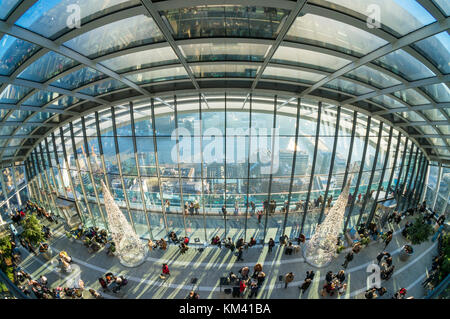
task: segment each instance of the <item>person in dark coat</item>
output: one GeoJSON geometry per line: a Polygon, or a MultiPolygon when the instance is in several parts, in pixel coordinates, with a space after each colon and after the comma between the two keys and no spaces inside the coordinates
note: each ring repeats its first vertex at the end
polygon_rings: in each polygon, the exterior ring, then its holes
{"type": "Polygon", "coordinates": [[[349,262],[353,260],[353,252],[351,251],[345,256],[345,260],[343,265],[341,265],[345,268],[347,268],[349,262]]]}
{"type": "Polygon", "coordinates": [[[299,288],[300,289],[301,289],[304,294],[307,289],[308,289],[311,284],[312,280],[309,278],[307,278],[302,284],[299,288]]]}
{"type": "Polygon", "coordinates": [[[273,247],[275,246],[275,242],[274,242],[273,238],[270,238],[269,242],[268,243],[268,251],[269,253],[272,252],[273,247]]]}

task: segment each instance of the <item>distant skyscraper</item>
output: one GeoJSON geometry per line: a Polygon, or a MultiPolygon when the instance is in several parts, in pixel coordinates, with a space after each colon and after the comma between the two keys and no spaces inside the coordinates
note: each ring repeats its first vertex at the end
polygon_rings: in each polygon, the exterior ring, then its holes
{"type": "Polygon", "coordinates": [[[296,158],[296,164],[295,171],[295,175],[300,176],[305,175],[308,168],[309,155],[305,152],[299,151],[297,151],[296,158]]]}

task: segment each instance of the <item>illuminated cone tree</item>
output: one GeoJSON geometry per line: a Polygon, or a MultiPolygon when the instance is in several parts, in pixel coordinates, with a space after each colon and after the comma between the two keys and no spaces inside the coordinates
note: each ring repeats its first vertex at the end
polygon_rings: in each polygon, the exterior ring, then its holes
{"type": "Polygon", "coordinates": [[[354,173],[356,169],[356,164],[353,168],[349,178],[343,190],[333,206],[329,211],[324,221],[319,225],[318,225],[314,234],[306,244],[304,251],[303,250],[305,259],[310,265],[317,267],[322,267],[328,265],[336,254],[337,239],[342,229],[348,198],[349,190],[354,173]]]}
{"type": "Polygon", "coordinates": [[[109,228],[112,239],[116,246],[116,254],[118,257],[121,264],[127,267],[135,267],[143,263],[147,254],[147,246],[142,242],[129,223],[115,202],[110,192],[102,180],[102,184],[105,206],[109,228]]]}

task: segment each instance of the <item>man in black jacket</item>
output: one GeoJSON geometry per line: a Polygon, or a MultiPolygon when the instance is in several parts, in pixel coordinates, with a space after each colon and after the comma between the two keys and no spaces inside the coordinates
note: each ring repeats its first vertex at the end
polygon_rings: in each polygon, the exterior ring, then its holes
{"type": "Polygon", "coordinates": [[[351,251],[345,256],[345,260],[343,265],[341,265],[345,268],[347,268],[349,262],[353,260],[353,252],[351,251]]]}

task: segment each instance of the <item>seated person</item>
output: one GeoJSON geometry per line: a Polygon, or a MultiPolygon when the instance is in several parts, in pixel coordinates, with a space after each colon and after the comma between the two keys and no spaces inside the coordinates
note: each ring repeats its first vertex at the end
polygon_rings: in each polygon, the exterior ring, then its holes
{"type": "Polygon", "coordinates": [[[162,237],[160,241],[159,240],[159,245],[160,249],[165,250],[167,249],[167,243],[162,237]]]}
{"type": "Polygon", "coordinates": [[[177,244],[179,241],[175,232],[171,231],[173,232],[170,232],[169,237],[171,241],[175,244],[177,244]]]}
{"type": "Polygon", "coordinates": [[[251,237],[250,241],[249,241],[248,245],[251,247],[255,245],[256,245],[256,239],[255,241],[254,237],[251,237]]]}
{"type": "Polygon", "coordinates": [[[184,237],[183,243],[187,246],[189,243],[189,238],[188,237],[184,237]]]}
{"type": "Polygon", "coordinates": [[[39,252],[43,253],[46,252],[47,252],[47,251],[49,247],[50,246],[46,243],[40,243],[39,248],[39,252]]]}
{"type": "Polygon", "coordinates": [[[245,239],[241,238],[237,241],[236,245],[236,249],[238,249],[242,246],[244,245],[244,240],[245,239]]]}
{"type": "Polygon", "coordinates": [[[189,249],[184,242],[180,244],[179,249],[180,247],[181,254],[183,254],[189,249]]]}
{"type": "Polygon", "coordinates": [[[292,255],[293,251],[293,246],[292,242],[289,241],[288,245],[285,250],[285,254],[290,255],[292,255]]]}

